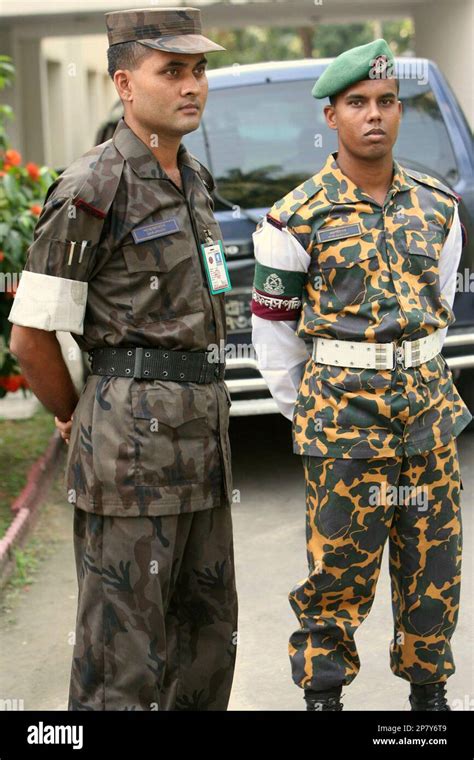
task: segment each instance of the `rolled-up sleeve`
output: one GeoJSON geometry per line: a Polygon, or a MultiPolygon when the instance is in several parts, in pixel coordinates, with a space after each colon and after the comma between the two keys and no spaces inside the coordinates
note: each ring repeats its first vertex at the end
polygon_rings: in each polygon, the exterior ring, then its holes
{"type": "Polygon", "coordinates": [[[73,195],[61,196],[61,186],[57,179],[50,190],[35,229],[33,242],[28,251],[27,258],[8,318],[13,324],[50,331],[65,331],[82,335],[87,299],[88,281],[95,266],[99,237],[103,222],[93,218],[75,205],[73,195]]]}

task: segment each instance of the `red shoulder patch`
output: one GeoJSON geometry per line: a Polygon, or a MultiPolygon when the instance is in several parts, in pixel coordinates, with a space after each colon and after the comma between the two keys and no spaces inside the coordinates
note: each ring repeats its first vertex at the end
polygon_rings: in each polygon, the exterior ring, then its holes
{"type": "Polygon", "coordinates": [[[285,226],[284,223],[276,219],[269,214],[267,214],[266,217],[267,221],[272,225],[278,229],[282,230],[285,226]]]}
{"type": "Polygon", "coordinates": [[[73,204],[77,207],[82,209],[88,213],[98,218],[103,219],[107,216],[105,213],[99,209],[96,208],[82,199],[81,198],[77,198],[73,200],[73,204]]]}

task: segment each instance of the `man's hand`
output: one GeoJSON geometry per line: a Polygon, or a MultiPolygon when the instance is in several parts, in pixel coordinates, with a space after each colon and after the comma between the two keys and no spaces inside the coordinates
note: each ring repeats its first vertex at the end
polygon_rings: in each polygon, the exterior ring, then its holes
{"type": "Polygon", "coordinates": [[[71,432],[73,416],[72,414],[71,417],[67,422],[63,422],[56,417],[54,418],[56,426],[60,432],[61,436],[65,442],[69,445],[70,436],[71,432]]]}

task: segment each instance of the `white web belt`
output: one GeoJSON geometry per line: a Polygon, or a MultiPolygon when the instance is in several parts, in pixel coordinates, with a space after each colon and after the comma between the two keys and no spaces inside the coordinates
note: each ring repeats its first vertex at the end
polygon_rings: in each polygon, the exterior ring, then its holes
{"type": "Polygon", "coordinates": [[[388,343],[356,342],[323,338],[313,338],[312,359],[318,363],[347,367],[381,369],[395,369],[397,363],[404,368],[416,367],[435,357],[441,350],[441,335],[439,329],[428,336],[412,341],[405,340],[399,346],[396,342],[388,343]]]}

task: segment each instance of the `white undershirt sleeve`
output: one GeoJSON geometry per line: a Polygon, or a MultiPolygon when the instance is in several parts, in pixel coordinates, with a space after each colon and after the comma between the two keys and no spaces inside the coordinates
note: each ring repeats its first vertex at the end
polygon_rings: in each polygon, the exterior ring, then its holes
{"type": "MultiPolygon", "coordinates": [[[[300,382],[309,354],[307,344],[295,334],[297,321],[266,319],[252,314],[252,340],[256,353],[259,370],[266,381],[270,391],[282,414],[291,421],[300,382]]],[[[279,230],[265,219],[253,235],[255,257],[258,262],[266,266],[290,271],[307,272],[310,261],[310,257],[299,242],[286,228],[279,230]]]]}
{"type": "MultiPolygon", "coordinates": [[[[455,213],[451,227],[440,254],[439,265],[440,290],[443,297],[452,309],[456,290],[457,272],[462,252],[462,232],[458,209],[458,204],[456,203],[455,213]]],[[[445,328],[440,331],[443,345],[448,328],[445,328]]]]}

